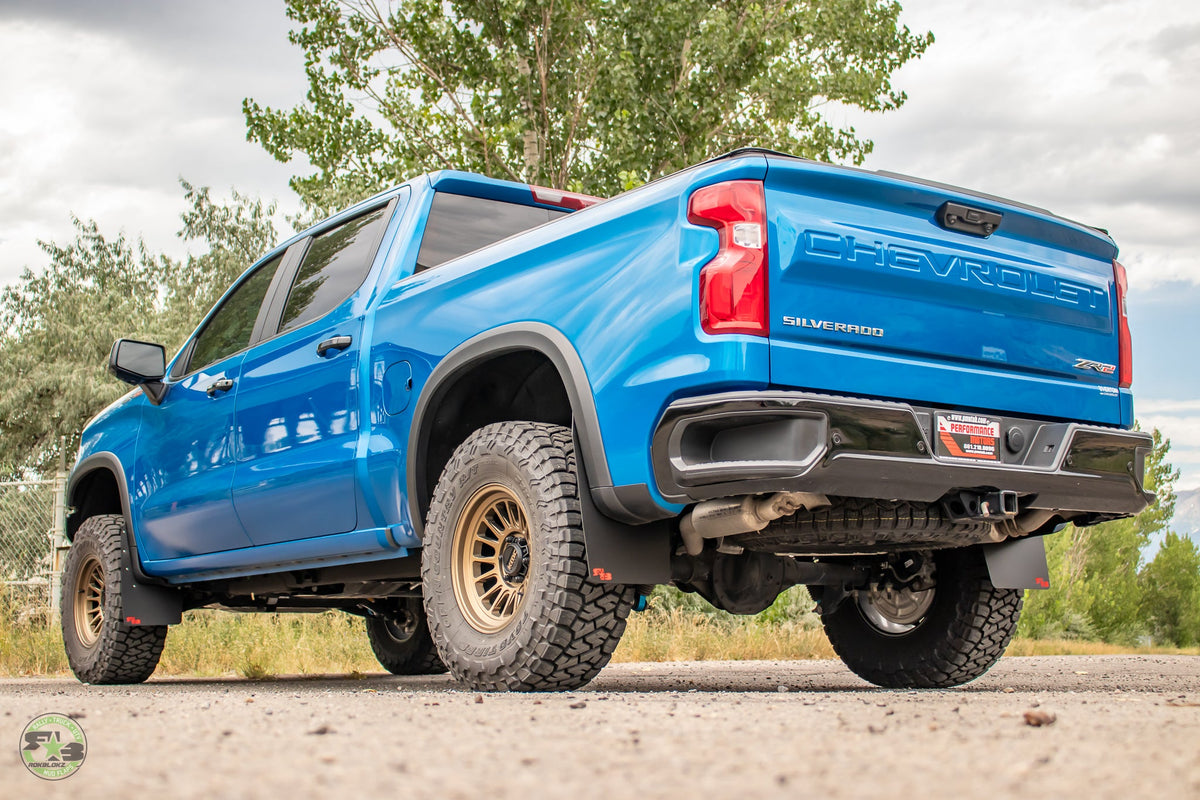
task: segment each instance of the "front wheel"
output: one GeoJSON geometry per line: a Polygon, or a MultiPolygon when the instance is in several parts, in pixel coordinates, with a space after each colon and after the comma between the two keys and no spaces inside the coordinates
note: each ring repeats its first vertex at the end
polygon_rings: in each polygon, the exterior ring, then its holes
{"type": "Polygon", "coordinates": [[[606,584],[588,577],[579,491],[572,437],[567,427],[531,422],[504,422],[481,427],[456,449],[436,486],[426,525],[422,567],[423,592],[430,631],[444,662],[456,679],[476,690],[527,691],[568,690],[585,685],[608,662],[622,634],[635,598],[635,587],[606,584]]]}
{"type": "Polygon", "coordinates": [[[934,555],[933,586],[918,589],[884,584],[857,590],[830,612],[821,614],[825,631],[836,653],[851,670],[870,682],[886,688],[944,688],[959,685],[980,677],[999,660],[1014,634],[1023,602],[1023,590],[999,589],[992,586],[982,555],[976,548],[940,551],[934,555]]]}
{"type": "Polygon", "coordinates": [[[124,517],[117,515],[101,515],[88,518],[81,525],[72,543],[63,571],[61,613],[63,638],[69,664],[79,680],[91,684],[130,684],[144,682],[155,671],[167,636],[168,626],[133,626],[124,621],[124,600],[121,593],[121,551],[124,541],[124,517]]]}

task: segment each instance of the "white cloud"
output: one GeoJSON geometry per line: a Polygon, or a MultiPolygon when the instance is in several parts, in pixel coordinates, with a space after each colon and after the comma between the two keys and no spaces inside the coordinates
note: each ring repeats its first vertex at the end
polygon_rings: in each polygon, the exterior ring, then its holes
{"type": "Polygon", "coordinates": [[[1042,206],[1067,217],[1109,229],[1119,245],[1133,285],[1142,289],[1178,279],[1200,284],[1200,263],[1193,244],[1200,235],[1200,126],[1196,126],[1196,109],[1200,107],[1200,4],[1166,0],[1118,0],[1102,3],[1047,3],[1042,0],[1014,0],[982,6],[949,0],[906,1],[902,20],[915,30],[932,29],[938,40],[922,58],[903,67],[894,83],[909,93],[910,101],[898,112],[882,116],[846,112],[845,118],[877,143],[867,165],[936,179],[1042,206]]]}
{"type": "MultiPolygon", "coordinates": [[[[61,17],[6,20],[0,27],[0,220],[0,285],[15,279],[23,266],[38,268],[46,262],[36,240],[66,241],[71,237],[70,214],[98,221],[105,234],[144,235],[151,248],[180,256],[186,246],[175,237],[185,205],[178,183],[180,176],[198,185],[211,185],[219,196],[232,186],[252,195],[277,197],[292,211],[297,205],[285,183],[293,168],[274,162],[259,146],[247,143],[239,104],[244,96],[257,93],[273,102],[293,102],[303,96],[303,74],[298,63],[280,57],[260,71],[244,68],[255,56],[249,45],[239,58],[214,59],[221,49],[206,51],[201,42],[173,48],[159,38],[154,46],[132,47],[128,32],[101,25],[85,26],[65,12],[61,17]],[[283,90],[279,75],[291,69],[292,91],[283,90]],[[230,72],[230,61],[244,67],[240,72],[230,72]]],[[[272,36],[282,41],[287,24],[279,10],[272,36]]],[[[197,36],[195,31],[177,27],[175,37],[197,36]]]]}
{"type": "Polygon", "coordinates": [[[1139,397],[1137,404],[1138,413],[1140,417],[1164,417],[1170,415],[1200,415],[1200,399],[1187,399],[1183,400],[1171,399],[1144,399],[1139,397]]]}
{"type": "Polygon", "coordinates": [[[1200,488],[1200,400],[1170,401],[1150,401],[1138,400],[1136,404],[1138,419],[1143,430],[1158,429],[1170,443],[1170,450],[1167,457],[1169,462],[1180,470],[1181,475],[1176,488],[1180,490],[1200,488]]]}

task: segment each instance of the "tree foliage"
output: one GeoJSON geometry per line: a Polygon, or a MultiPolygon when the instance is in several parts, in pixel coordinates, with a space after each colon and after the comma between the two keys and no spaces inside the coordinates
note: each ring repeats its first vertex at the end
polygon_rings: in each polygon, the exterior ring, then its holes
{"type": "Polygon", "coordinates": [[[549,186],[609,194],[742,145],[759,145],[817,159],[860,163],[873,145],[850,128],[839,128],[822,115],[822,106],[834,102],[877,112],[899,108],[907,98],[891,86],[891,73],[932,44],[932,34],[915,34],[897,21],[902,7],[892,0],[732,0],[716,3],[693,0],[391,0],[288,0],[287,14],[296,23],[289,39],[304,50],[309,87],[307,102],[292,109],[273,109],[248,98],[243,104],[250,138],[284,163],[303,155],[316,171],[291,182],[311,210],[328,211],[420,172],[451,167],[549,186]]]}
{"type": "Polygon", "coordinates": [[[0,291],[0,358],[5,363],[7,379],[0,388],[0,474],[9,477],[53,473],[61,451],[73,452],[85,421],[129,389],[107,373],[107,357],[115,339],[125,337],[161,342],[171,350],[181,345],[200,318],[244,269],[275,242],[274,207],[235,194],[231,206],[212,201],[208,189],[182,184],[189,204],[180,234],[185,240],[207,243],[207,251],[180,261],[149,252],[142,241],[132,242],[123,234],[107,238],[94,222],[72,218],[76,237],[68,244],[40,243],[50,262],[42,272],[26,268],[18,281],[0,291]]]}
{"type": "Polygon", "coordinates": [[[1190,626],[1200,624],[1200,567],[1194,543],[1167,530],[1166,537],[1170,550],[1164,545],[1150,565],[1142,565],[1142,554],[1154,535],[1167,529],[1173,516],[1176,497],[1174,487],[1180,472],[1169,463],[1170,442],[1156,429],[1152,431],[1153,448],[1146,462],[1145,488],[1155,494],[1155,501],[1136,517],[1084,528],[1070,527],[1046,539],[1052,589],[1028,594],[1020,628],[1022,635],[1044,638],[1077,638],[1096,639],[1123,644],[1135,644],[1148,638],[1177,645],[1200,639],[1200,632],[1190,626]]]}
{"type": "Polygon", "coordinates": [[[1141,607],[1142,616],[1155,639],[1181,646],[1200,644],[1200,549],[1194,541],[1168,530],[1161,547],[1154,558],[1141,573],[1142,600],[1141,607]]]}

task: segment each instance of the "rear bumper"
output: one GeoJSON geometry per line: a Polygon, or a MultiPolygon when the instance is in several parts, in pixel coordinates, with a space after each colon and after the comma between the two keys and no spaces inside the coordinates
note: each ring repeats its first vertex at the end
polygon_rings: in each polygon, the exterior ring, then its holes
{"type": "Polygon", "coordinates": [[[1146,433],[1094,426],[987,415],[1001,421],[1001,436],[1018,429],[1019,446],[1000,445],[1000,461],[981,463],[935,455],[933,433],[937,409],[899,403],[799,392],[765,391],[726,393],[678,400],[667,408],[657,426],[651,447],[656,484],[666,500],[684,504],[717,497],[797,489],[830,495],[933,502],[958,489],[1012,490],[1021,495],[1020,507],[1117,516],[1133,515],[1143,509],[1154,496],[1143,490],[1144,463],[1153,441],[1146,433]]]}

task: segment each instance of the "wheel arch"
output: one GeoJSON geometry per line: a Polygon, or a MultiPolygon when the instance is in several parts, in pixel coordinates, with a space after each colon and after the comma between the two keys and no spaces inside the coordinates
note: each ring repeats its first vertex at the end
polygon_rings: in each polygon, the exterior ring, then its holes
{"type": "MultiPolygon", "coordinates": [[[[507,325],[481,333],[455,348],[437,364],[423,387],[413,413],[407,458],[407,500],[415,532],[421,536],[436,480],[458,444],[478,428],[489,423],[522,419],[574,427],[579,438],[581,455],[593,488],[612,485],[591,387],[584,365],[568,339],[557,329],[541,323],[526,322],[507,325]],[[498,388],[507,395],[505,403],[467,406],[467,401],[483,390],[498,388]]],[[[620,509],[605,509],[606,513],[621,513],[620,509]]]]}
{"type": "Polygon", "coordinates": [[[132,528],[127,484],[123,467],[115,454],[108,452],[100,452],[89,456],[74,467],[66,491],[66,503],[71,512],[66,519],[66,537],[72,541],[80,526],[87,518],[101,514],[120,514],[126,519],[126,536],[131,536],[132,528]]]}
{"type": "Polygon", "coordinates": [[[163,580],[147,575],[142,568],[137,541],[132,520],[130,499],[124,468],[119,458],[113,453],[106,451],[92,454],[78,463],[72,471],[66,490],[66,506],[72,511],[66,518],[65,536],[72,542],[78,529],[87,518],[104,514],[115,514],[124,517],[125,546],[134,578],[140,583],[156,585],[165,584],[163,580]]]}

